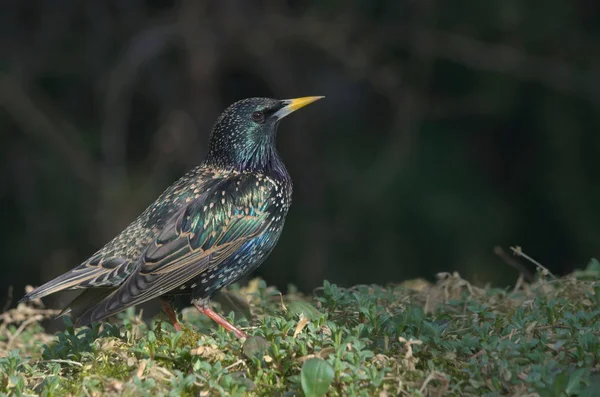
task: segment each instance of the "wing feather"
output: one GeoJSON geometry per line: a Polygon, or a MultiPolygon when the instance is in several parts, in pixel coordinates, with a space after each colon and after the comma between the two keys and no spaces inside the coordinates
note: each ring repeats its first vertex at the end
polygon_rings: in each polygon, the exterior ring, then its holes
{"type": "Polygon", "coordinates": [[[108,288],[115,288],[122,284],[136,268],[139,258],[152,240],[159,246],[167,241],[154,239],[160,229],[165,236],[171,238],[175,235],[174,230],[168,231],[168,227],[176,227],[178,223],[167,223],[185,204],[186,197],[203,197],[210,188],[219,182],[214,170],[210,170],[202,167],[196,167],[171,186],[135,220],[124,230],[89,259],[73,269],[42,285],[23,297],[22,302],[43,297],[47,295],[67,289],[108,288]]]}
{"type": "Polygon", "coordinates": [[[175,216],[166,225],[142,255],[130,277],[116,290],[94,307],[79,318],[78,324],[82,325],[108,317],[130,306],[142,303],[176,289],[210,269],[218,266],[234,254],[241,246],[265,232],[270,224],[272,210],[269,189],[263,188],[257,189],[257,176],[240,174],[225,180],[205,195],[189,203],[175,216]]]}

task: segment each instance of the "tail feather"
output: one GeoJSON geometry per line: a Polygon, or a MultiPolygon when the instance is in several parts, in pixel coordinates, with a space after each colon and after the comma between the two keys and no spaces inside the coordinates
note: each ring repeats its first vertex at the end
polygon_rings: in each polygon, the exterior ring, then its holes
{"type": "Polygon", "coordinates": [[[112,288],[112,290],[99,300],[97,300],[83,311],[76,316],[76,320],[73,316],[75,326],[84,326],[89,324],[95,322],[101,321],[126,309],[129,305],[121,305],[113,309],[112,310],[106,307],[106,299],[116,290],[112,288]]]}
{"type": "Polygon", "coordinates": [[[66,289],[89,288],[111,288],[120,285],[132,270],[132,262],[125,258],[117,257],[105,258],[101,256],[95,256],[77,267],[44,284],[25,295],[19,302],[24,302],[41,298],[50,294],[66,289]]]}
{"type": "Polygon", "coordinates": [[[105,272],[105,270],[96,268],[88,268],[87,271],[80,271],[76,268],[48,282],[26,294],[19,302],[26,302],[34,299],[38,299],[59,291],[76,288],[81,284],[85,282],[93,279],[105,272]]]}
{"type": "Polygon", "coordinates": [[[96,305],[112,292],[115,288],[91,288],[85,290],[74,298],[55,318],[59,318],[66,315],[70,315],[74,323],[84,314],[96,305]]]}

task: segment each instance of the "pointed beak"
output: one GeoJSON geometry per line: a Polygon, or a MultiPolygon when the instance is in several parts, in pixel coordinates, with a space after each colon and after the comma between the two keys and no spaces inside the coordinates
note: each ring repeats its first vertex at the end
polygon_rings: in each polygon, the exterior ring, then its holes
{"type": "Polygon", "coordinates": [[[292,99],[282,100],[284,106],[273,115],[278,119],[281,119],[293,112],[303,107],[320,99],[324,98],[324,96],[310,96],[308,97],[304,97],[292,99]]]}

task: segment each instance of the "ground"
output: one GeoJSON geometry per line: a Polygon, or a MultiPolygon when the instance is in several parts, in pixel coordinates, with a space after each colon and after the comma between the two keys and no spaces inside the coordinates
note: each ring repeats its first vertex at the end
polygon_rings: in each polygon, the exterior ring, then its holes
{"type": "Polygon", "coordinates": [[[387,286],[362,285],[346,289],[326,282],[308,298],[290,288],[286,296],[254,279],[246,288],[233,287],[221,295],[217,308],[253,336],[242,342],[190,309],[183,310],[184,331],[178,332],[160,315],[147,325],[132,308],[109,323],[76,329],[66,319],[64,331],[51,335],[45,333],[39,322],[56,313],[37,304],[19,306],[2,314],[0,326],[0,395],[90,396],[101,395],[191,395],[305,395],[309,396],[376,395],[383,396],[502,395],[525,396],[600,396],[600,263],[592,259],[586,269],[559,279],[541,270],[530,283],[520,277],[514,286],[504,289],[475,287],[455,273],[438,274],[436,284],[418,280],[387,286]]]}

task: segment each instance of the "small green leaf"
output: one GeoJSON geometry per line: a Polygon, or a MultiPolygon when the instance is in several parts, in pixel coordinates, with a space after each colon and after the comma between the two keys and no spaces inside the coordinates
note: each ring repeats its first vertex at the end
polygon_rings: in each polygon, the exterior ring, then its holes
{"type": "Polygon", "coordinates": [[[327,392],[334,378],[334,369],[325,361],[318,358],[310,358],[303,364],[301,372],[301,383],[303,391],[307,397],[323,397],[327,392]]]}
{"type": "Polygon", "coordinates": [[[255,357],[261,357],[265,355],[270,345],[268,341],[262,337],[258,336],[250,336],[245,342],[242,349],[245,356],[251,359],[255,357]]]}
{"type": "Polygon", "coordinates": [[[600,260],[599,262],[596,258],[592,258],[589,262],[587,266],[586,271],[594,272],[595,273],[600,275],[600,260]]]}
{"type": "Polygon", "coordinates": [[[573,273],[577,279],[584,280],[596,280],[600,279],[600,262],[596,258],[592,258],[588,263],[585,270],[577,270],[573,273]]]}
{"type": "Polygon", "coordinates": [[[583,390],[579,396],[580,397],[592,397],[600,395],[600,376],[595,375],[597,376],[592,377],[590,385],[583,390]]]}
{"type": "Polygon", "coordinates": [[[581,368],[572,373],[569,378],[565,391],[567,395],[578,395],[581,390],[581,383],[582,377],[585,373],[587,369],[581,368]]]}
{"type": "Polygon", "coordinates": [[[310,320],[314,320],[318,318],[321,314],[316,308],[309,303],[304,301],[293,301],[287,305],[288,310],[292,313],[298,315],[303,314],[306,319],[310,320]]]}
{"type": "Polygon", "coordinates": [[[223,313],[228,313],[233,311],[237,317],[243,317],[249,320],[252,318],[251,313],[250,306],[247,300],[239,293],[235,291],[228,291],[222,290],[217,293],[213,299],[214,301],[218,302],[221,306],[223,313]]]}

